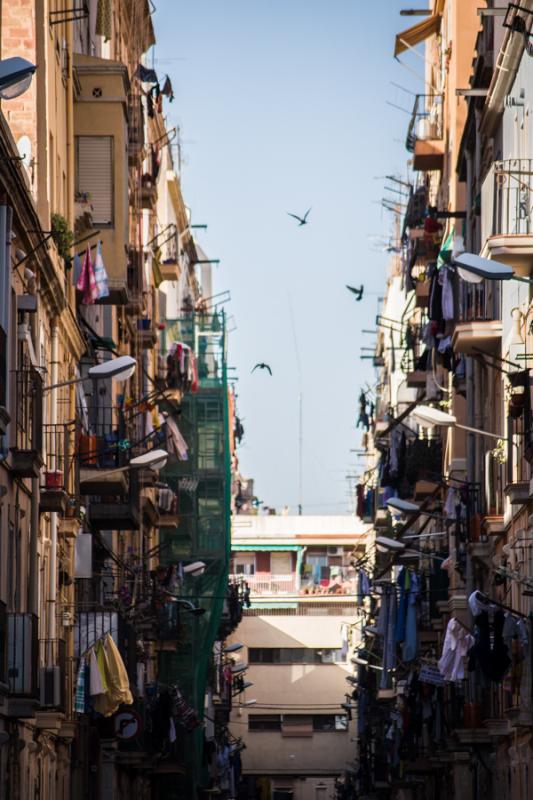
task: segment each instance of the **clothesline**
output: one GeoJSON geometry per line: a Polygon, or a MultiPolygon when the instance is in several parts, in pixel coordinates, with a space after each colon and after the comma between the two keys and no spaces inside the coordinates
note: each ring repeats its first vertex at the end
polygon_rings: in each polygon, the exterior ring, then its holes
{"type": "Polygon", "coordinates": [[[529,620],[530,616],[521,612],[516,610],[509,606],[496,600],[491,599],[487,595],[477,589],[474,593],[475,595],[475,599],[483,604],[492,605],[503,609],[509,612],[513,615],[529,620]]]}

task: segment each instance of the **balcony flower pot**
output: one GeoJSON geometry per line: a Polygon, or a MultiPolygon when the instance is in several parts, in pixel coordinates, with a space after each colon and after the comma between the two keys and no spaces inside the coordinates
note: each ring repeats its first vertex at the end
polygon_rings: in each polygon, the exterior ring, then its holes
{"type": "Polygon", "coordinates": [[[63,472],[60,470],[56,470],[54,471],[45,471],[45,488],[48,490],[57,490],[62,488],[63,482],[63,472]]]}

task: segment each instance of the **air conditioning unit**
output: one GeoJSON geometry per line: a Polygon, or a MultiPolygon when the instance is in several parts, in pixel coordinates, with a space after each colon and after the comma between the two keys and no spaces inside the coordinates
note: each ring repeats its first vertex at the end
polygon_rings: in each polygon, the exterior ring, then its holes
{"type": "Polygon", "coordinates": [[[327,549],[327,555],[330,556],[342,556],[344,552],[344,548],[341,546],[328,546],[327,549]]]}
{"type": "Polygon", "coordinates": [[[61,704],[61,670],[59,666],[53,666],[51,667],[44,667],[40,668],[39,673],[40,701],[41,708],[52,707],[59,707],[61,704]]]}

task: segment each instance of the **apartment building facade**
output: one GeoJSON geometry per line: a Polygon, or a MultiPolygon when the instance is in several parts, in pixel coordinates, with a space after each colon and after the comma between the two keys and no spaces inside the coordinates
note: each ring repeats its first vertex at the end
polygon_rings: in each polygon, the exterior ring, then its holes
{"type": "Polygon", "coordinates": [[[193,798],[226,778],[216,766],[218,750],[228,748],[227,720],[223,712],[204,738],[204,704],[227,692],[214,667],[216,655],[238,620],[241,598],[228,592],[229,518],[231,507],[232,420],[226,372],[227,344],[224,313],[207,300],[213,293],[205,254],[198,252],[170,146],[176,131],[166,129],[165,104],[173,96],[170,82],[145,65],[145,54],[154,45],[153,8],[146,1],[63,3],[1,2],[0,58],[22,57],[36,66],[32,82],[21,95],[3,100],[0,116],[0,271],[1,275],[0,374],[0,797],[56,800],[71,798],[193,798]]]}
{"type": "Polygon", "coordinates": [[[379,598],[366,618],[360,660],[354,673],[360,700],[359,765],[355,775],[345,774],[338,797],[429,798],[527,798],[531,792],[531,690],[530,433],[530,235],[529,112],[531,76],[529,37],[533,8],[528,2],[513,4],[436,2],[425,20],[397,37],[424,51],[427,81],[408,130],[407,149],[411,154],[408,208],[398,210],[401,231],[398,256],[393,260],[376,353],[378,381],[375,419],[369,427],[367,472],[360,489],[367,520],[373,520],[376,546],[372,570],[379,598]],[[380,624],[394,613],[407,621],[405,597],[413,597],[417,609],[415,648],[406,647],[405,631],[392,633],[380,624]],[[393,334],[402,358],[392,359],[388,347],[393,334]],[[382,666],[386,681],[369,668],[371,663],[382,666]],[[447,656],[458,653],[453,666],[447,656]]]}
{"type": "Polygon", "coordinates": [[[355,757],[355,720],[353,713],[352,685],[346,678],[352,670],[351,657],[357,645],[359,608],[357,560],[365,552],[367,527],[355,517],[342,516],[238,515],[233,520],[232,536],[231,579],[249,591],[250,605],[231,641],[244,645],[228,658],[236,681],[242,681],[243,692],[232,713],[230,726],[233,733],[241,737],[246,749],[242,753],[243,789],[248,797],[305,800],[331,797],[336,779],[355,757]]]}

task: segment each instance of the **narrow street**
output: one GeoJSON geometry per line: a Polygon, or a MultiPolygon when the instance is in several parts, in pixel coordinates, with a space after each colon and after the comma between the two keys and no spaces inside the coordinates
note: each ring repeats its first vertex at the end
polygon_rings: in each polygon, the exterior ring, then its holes
{"type": "Polygon", "coordinates": [[[0,800],[509,800],[533,800],[533,430],[531,364],[533,357],[533,0],[396,0],[370,5],[351,0],[193,0],[0,0],[0,800]]]}

